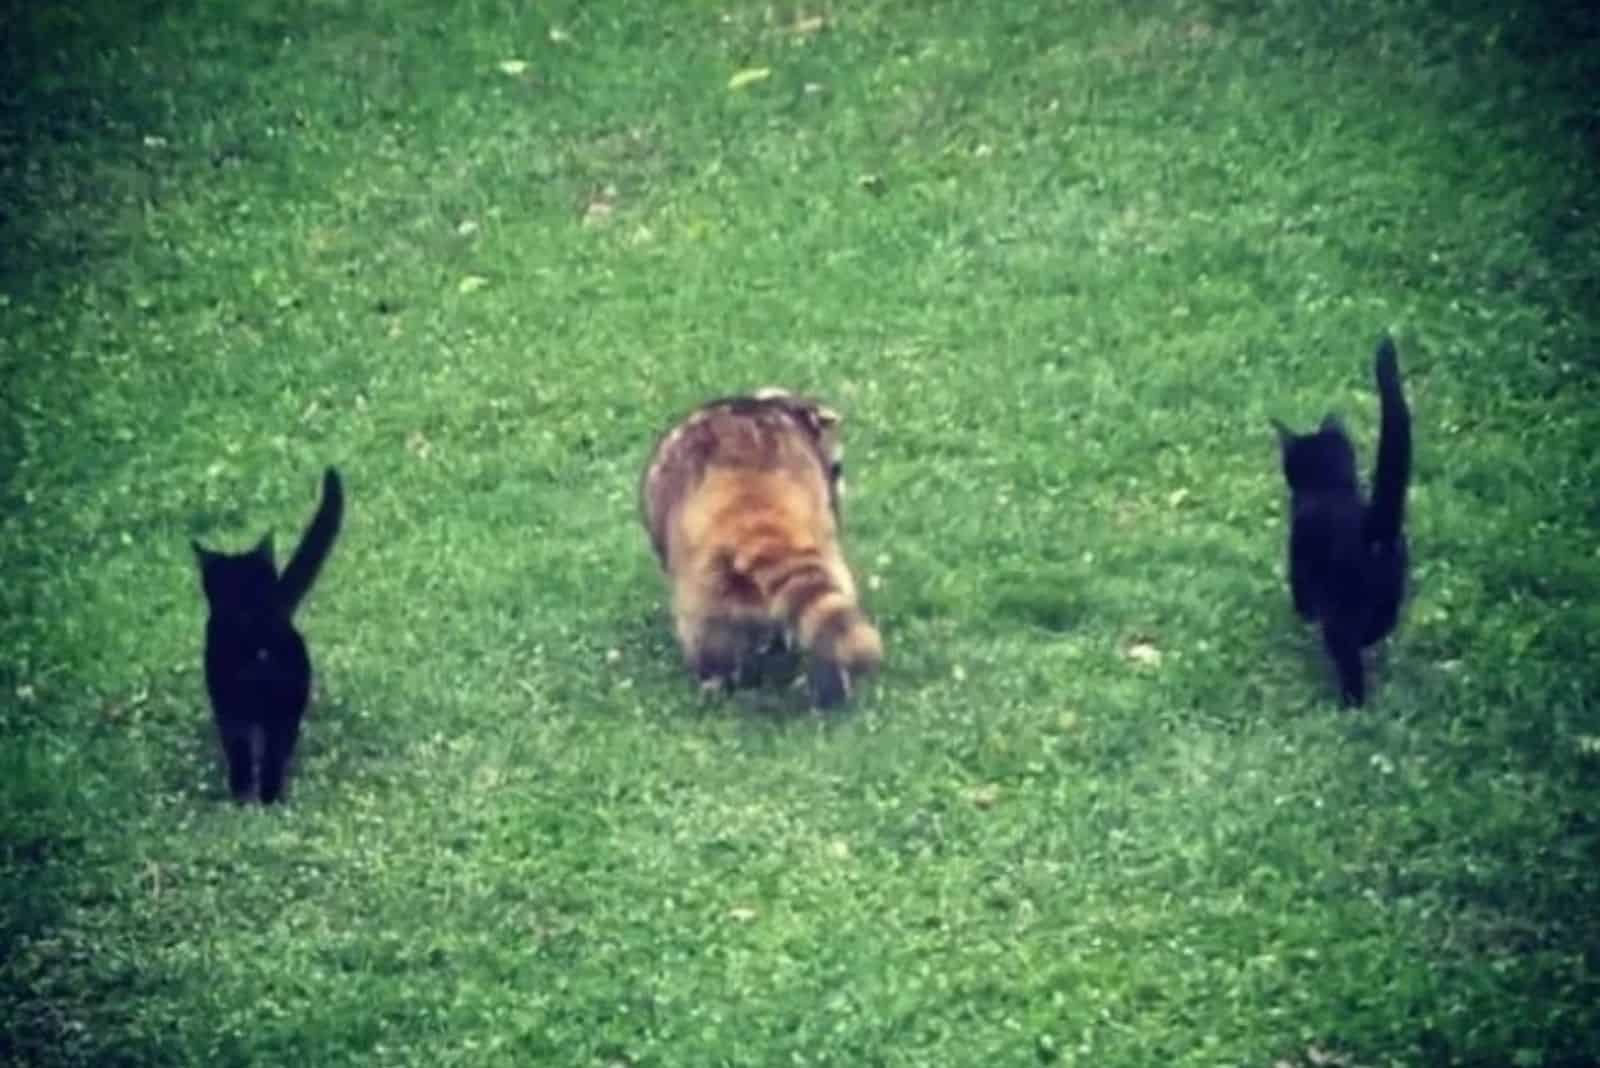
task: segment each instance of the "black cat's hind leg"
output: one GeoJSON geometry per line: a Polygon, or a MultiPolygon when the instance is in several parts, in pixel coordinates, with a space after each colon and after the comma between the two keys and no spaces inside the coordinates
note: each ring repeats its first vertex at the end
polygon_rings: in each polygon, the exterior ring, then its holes
{"type": "Polygon", "coordinates": [[[1316,587],[1317,576],[1313,561],[1319,549],[1311,535],[1306,520],[1299,520],[1292,525],[1288,553],[1288,576],[1294,609],[1302,620],[1308,622],[1315,620],[1319,614],[1316,587]]]}
{"type": "Polygon", "coordinates": [[[1367,585],[1373,592],[1372,599],[1373,605],[1367,616],[1362,635],[1362,645],[1373,645],[1390,634],[1397,626],[1406,594],[1407,578],[1407,551],[1403,538],[1395,546],[1388,549],[1374,548],[1369,550],[1370,558],[1367,585]]]}
{"type": "Polygon", "coordinates": [[[1344,705],[1350,708],[1360,707],[1364,704],[1365,690],[1359,627],[1338,619],[1324,620],[1323,636],[1326,649],[1333,662],[1340,681],[1341,695],[1344,705]]]}
{"type": "Polygon", "coordinates": [[[1290,576],[1290,585],[1294,608],[1300,619],[1306,622],[1313,621],[1318,615],[1312,581],[1303,568],[1295,567],[1291,561],[1290,576]]]}
{"type": "Polygon", "coordinates": [[[255,788],[254,764],[251,727],[247,724],[235,724],[219,723],[219,732],[224,755],[228,766],[229,788],[235,801],[242,803],[250,800],[255,788]]]}
{"type": "Polygon", "coordinates": [[[281,796],[287,768],[294,751],[300,727],[300,716],[271,725],[265,731],[261,768],[260,800],[264,804],[274,804],[281,796]]]}

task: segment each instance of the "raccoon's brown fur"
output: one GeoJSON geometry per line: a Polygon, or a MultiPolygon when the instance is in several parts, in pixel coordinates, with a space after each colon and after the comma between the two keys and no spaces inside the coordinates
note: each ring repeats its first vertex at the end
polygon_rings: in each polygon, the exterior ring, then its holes
{"type": "Polygon", "coordinates": [[[849,695],[852,678],[877,669],[882,657],[881,637],[859,607],[855,586],[839,547],[838,500],[842,487],[837,414],[809,398],[771,389],[710,402],[693,412],[658,441],[641,480],[642,516],[655,551],[671,585],[675,631],[689,667],[706,685],[741,682],[776,637],[792,637],[809,655],[808,674],[813,700],[821,708],[839,704],[849,695]]]}

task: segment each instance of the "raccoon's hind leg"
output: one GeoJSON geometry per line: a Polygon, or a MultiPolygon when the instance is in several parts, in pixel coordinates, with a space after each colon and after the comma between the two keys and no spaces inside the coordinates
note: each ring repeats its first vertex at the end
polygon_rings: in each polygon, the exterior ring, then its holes
{"type": "Polygon", "coordinates": [[[820,709],[832,709],[851,697],[852,680],[877,670],[883,657],[881,636],[853,601],[840,599],[816,606],[821,611],[813,613],[808,679],[814,704],[820,709]]]}
{"type": "Polygon", "coordinates": [[[843,704],[850,697],[850,684],[849,673],[838,662],[820,657],[813,657],[808,667],[808,685],[813,703],[819,710],[829,710],[843,704]]]}
{"type": "Polygon", "coordinates": [[[701,684],[706,688],[739,685],[751,659],[749,628],[741,621],[720,615],[692,615],[680,614],[676,621],[677,634],[686,663],[701,684]]]}

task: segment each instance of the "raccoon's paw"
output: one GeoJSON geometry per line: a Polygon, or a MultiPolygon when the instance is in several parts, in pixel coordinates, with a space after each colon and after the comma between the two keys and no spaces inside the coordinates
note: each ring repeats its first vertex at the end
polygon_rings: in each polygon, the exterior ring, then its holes
{"type": "Polygon", "coordinates": [[[721,643],[714,645],[709,645],[700,649],[691,657],[691,668],[702,687],[721,687],[731,682],[737,673],[739,665],[738,658],[730,649],[723,648],[721,643]]]}
{"type": "Polygon", "coordinates": [[[841,705],[849,698],[851,689],[849,673],[837,663],[820,659],[814,659],[808,670],[808,683],[813,704],[820,710],[830,710],[841,705]]]}

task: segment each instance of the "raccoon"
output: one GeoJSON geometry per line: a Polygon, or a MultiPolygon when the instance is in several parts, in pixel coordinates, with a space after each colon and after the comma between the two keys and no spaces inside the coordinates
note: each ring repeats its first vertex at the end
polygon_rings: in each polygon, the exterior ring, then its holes
{"type": "Polygon", "coordinates": [[[812,700],[820,709],[838,706],[849,696],[853,679],[877,669],[883,656],[881,637],[859,606],[855,585],[839,546],[839,506],[844,484],[838,414],[815,401],[777,388],[719,399],[697,408],[656,443],[640,483],[641,515],[654,551],[670,583],[676,634],[689,669],[707,686],[737,685],[749,681],[760,657],[776,640],[792,639],[808,656],[807,675],[812,700]]]}

